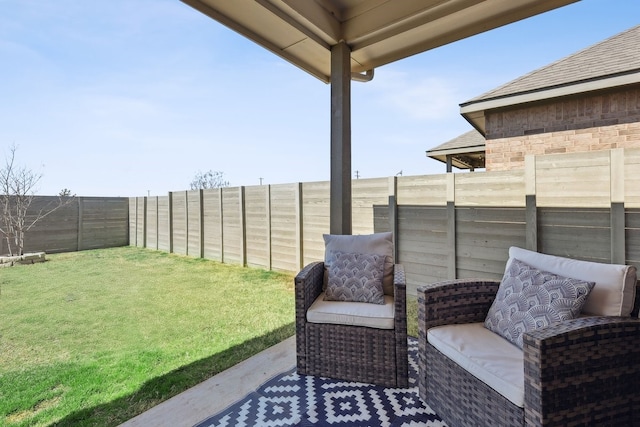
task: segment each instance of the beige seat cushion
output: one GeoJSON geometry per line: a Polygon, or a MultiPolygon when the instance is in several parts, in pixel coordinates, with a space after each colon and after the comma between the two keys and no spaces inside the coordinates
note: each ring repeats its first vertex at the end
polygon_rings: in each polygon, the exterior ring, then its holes
{"type": "Polygon", "coordinates": [[[447,325],[428,329],[427,339],[429,343],[446,356],[510,401],[518,407],[524,407],[524,360],[523,351],[500,336],[485,328],[483,323],[473,323],[469,324],[447,325]]]}
{"type": "Polygon", "coordinates": [[[340,324],[354,326],[361,326],[382,329],[394,329],[394,298],[385,294],[384,299],[384,304],[374,304],[359,302],[331,301],[324,301],[324,293],[321,293],[308,310],[307,313],[307,321],[313,323],[321,323],[340,324]]]}

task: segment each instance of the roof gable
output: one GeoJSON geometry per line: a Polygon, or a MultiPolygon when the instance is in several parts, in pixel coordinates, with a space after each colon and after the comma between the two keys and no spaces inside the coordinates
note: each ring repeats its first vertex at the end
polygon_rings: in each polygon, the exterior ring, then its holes
{"type": "Polygon", "coordinates": [[[548,88],[561,86],[633,72],[640,71],[640,25],[628,30],[548,65],[531,72],[467,102],[506,96],[548,88]]]}
{"type": "Polygon", "coordinates": [[[461,104],[461,114],[479,131],[484,132],[484,111],[491,109],[547,99],[640,82],[640,56],[639,52],[640,40],[640,25],[639,25],[557,61],[536,70],[461,104]]]}

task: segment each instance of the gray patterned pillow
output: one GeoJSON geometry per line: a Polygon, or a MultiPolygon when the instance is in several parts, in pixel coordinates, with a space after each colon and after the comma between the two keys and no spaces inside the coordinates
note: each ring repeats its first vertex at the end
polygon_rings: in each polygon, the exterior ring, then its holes
{"type": "Polygon", "coordinates": [[[328,301],[339,301],[362,302],[378,304],[384,304],[384,296],[382,282],[385,256],[373,254],[347,253],[333,250],[330,255],[332,259],[328,273],[328,281],[324,299],[328,301]]]}
{"type": "Polygon", "coordinates": [[[578,316],[589,294],[595,283],[564,277],[536,269],[523,262],[513,258],[503,277],[496,297],[485,320],[484,327],[502,336],[520,348],[523,348],[523,333],[559,323],[565,320],[572,319],[578,316]]]}

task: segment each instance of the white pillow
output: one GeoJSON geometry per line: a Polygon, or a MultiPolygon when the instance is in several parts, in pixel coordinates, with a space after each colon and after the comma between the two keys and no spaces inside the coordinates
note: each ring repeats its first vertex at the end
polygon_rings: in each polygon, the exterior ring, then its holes
{"type": "Polygon", "coordinates": [[[509,250],[509,260],[506,265],[505,272],[509,267],[510,262],[514,258],[526,263],[533,267],[567,277],[596,283],[595,284],[582,310],[584,314],[607,316],[629,316],[633,308],[635,300],[637,273],[635,266],[592,262],[567,258],[544,254],[512,246],[509,250]]]}
{"type": "Polygon", "coordinates": [[[392,232],[385,232],[366,235],[339,235],[323,234],[325,245],[325,279],[332,259],[331,253],[337,251],[352,253],[365,253],[385,256],[383,276],[383,289],[385,295],[393,295],[393,276],[394,260],[393,256],[394,250],[392,232]]]}

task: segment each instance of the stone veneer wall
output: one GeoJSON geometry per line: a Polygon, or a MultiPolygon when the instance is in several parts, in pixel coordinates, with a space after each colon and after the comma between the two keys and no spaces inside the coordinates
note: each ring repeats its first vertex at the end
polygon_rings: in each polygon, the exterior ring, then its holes
{"type": "Polygon", "coordinates": [[[486,112],[486,171],[498,171],[524,168],[524,156],[530,154],[536,155],[593,151],[616,148],[640,148],[640,88],[628,88],[623,90],[582,97],[576,97],[555,102],[548,102],[510,110],[490,111],[486,112]]]}

